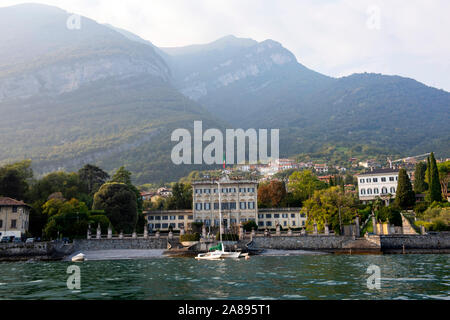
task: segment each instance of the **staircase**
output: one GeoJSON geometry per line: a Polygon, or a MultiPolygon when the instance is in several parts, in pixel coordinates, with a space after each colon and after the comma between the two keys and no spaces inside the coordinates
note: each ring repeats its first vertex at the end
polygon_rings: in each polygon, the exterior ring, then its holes
{"type": "Polygon", "coordinates": [[[402,220],[402,224],[403,234],[408,235],[420,235],[420,232],[418,228],[413,222],[413,218],[408,216],[406,215],[408,214],[401,213],[402,220]]]}

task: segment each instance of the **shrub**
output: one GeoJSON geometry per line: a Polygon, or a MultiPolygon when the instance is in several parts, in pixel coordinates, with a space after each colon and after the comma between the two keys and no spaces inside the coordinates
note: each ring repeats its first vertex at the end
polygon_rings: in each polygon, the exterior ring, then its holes
{"type": "MultiPolygon", "coordinates": [[[[239,236],[236,234],[223,234],[222,236],[222,240],[225,241],[237,241],[239,240],[239,236]]],[[[220,236],[218,232],[216,235],[216,240],[220,240],[220,236]]]]}
{"type": "Polygon", "coordinates": [[[199,241],[200,239],[200,234],[198,233],[192,233],[194,234],[189,234],[181,235],[180,238],[180,242],[191,241],[199,241]]]}
{"type": "Polygon", "coordinates": [[[255,221],[251,220],[247,222],[243,225],[244,230],[248,232],[251,232],[253,228],[256,231],[258,228],[258,226],[255,221]]]}

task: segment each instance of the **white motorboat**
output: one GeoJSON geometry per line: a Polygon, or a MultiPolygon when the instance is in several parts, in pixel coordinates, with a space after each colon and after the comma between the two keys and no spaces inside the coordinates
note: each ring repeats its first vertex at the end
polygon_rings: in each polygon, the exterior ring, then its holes
{"type": "Polygon", "coordinates": [[[79,253],[81,254],[75,255],[74,258],[73,256],[71,260],[73,261],[71,262],[81,262],[85,261],[85,255],[83,253],[79,253]]]}

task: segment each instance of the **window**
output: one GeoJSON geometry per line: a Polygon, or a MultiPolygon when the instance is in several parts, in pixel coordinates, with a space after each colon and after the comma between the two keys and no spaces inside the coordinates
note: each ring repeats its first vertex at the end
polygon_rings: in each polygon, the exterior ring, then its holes
{"type": "Polygon", "coordinates": [[[211,208],[211,207],[210,203],[205,203],[204,206],[205,211],[206,210],[210,210],[211,208]]]}
{"type": "Polygon", "coordinates": [[[394,177],[396,178],[396,181],[398,181],[398,176],[394,177]]]}
{"type": "Polygon", "coordinates": [[[292,221],[292,225],[295,226],[296,226],[296,222],[294,221],[292,221]]]}
{"type": "Polygon", "coordinates": [[[394,194],[396,191],[394,187],[391,187],[390,189],[390,193],[394,194]]]}
{"type": "Polygon", "coordinates": [[[302,226],[305,226],[305,221],[302,221],[302,226]]]}
{"type": "Polygon", "coordinates": [[[377,188],[374,189],[374,194],[379,194],[379,189],[377,188]]]}
{"type": "Polygon", "coordinates": [[[189,220],[193,220],[193,215],[189,215],[188,218],[189,220]]]}
{"type": "Polygon", "coordinates": [[[246,202],[240,202],[240,209],[246,209],[246,202]]]}
{"type": "Polygon", "coordinates": [[[178,228],[180,229],[184,228],[184,223],[178,223],[178,228]]]}
{"type": "Polygon", "coordinates": [[[17,206],[13,206],[12,208],[12,212],[15,213],[17,213],[17,206]]]}
{"type": "Polygon", "coordinates": [[[222,210],[228,210],[229,208],[229,204],[226,202],[222,202],[222,210]]]}
{"type": "Polygon", "coordinates": [[[236,208],[236,202],[231,202],[229,203],[230,209],[231,210],[235,210],[236,208]]]}
{"type": "Polygon", "coordinates": [[[394,177],[389,177],[389,181],[393,182],[394,181],[394,177]]]}
{"type": "Polygon", "coordinates": [[[295,214],[291,214],[291,218],[295,218],[295,214]]]}
{"type": "Polygon", "coordinates": [[[211,194],[210,189],[204,189],[204,193],[206,194],[210,194],[210,192],[211,194]]]}
{"type": "Polygon", "coordinates": [[[388,192],[386,187],[383,187],[382,190],[382,194],[387,194],[388,192]]]}
{"type": "Polygon", "coordinates": [[[378,178],[373,178],[373,182],[376,183],[378,182],[378,178]]]}
{"type": "Polygon", "coordinates": [[[372,190],[370,187],[367,191],[368,194],[372,194],[372,190]]]}
{"type": "Polygon", "coordinates": [[[271,221],[267,221],[266,224],[266,226],[272,226],[272,222],[271,221]]]}
{"type": "Polygon", "coordinates": [[[229,189],[230,193],[236,193],[236,188],[231,188],[229,189]]]}
{"type": "Polygon", "coordinates": [[[241,193],[245,193],[246,192],[246,188],[239,188],[239,192],[241,193]]]}
{"type": "Polygon", "coordinates": [[[265,218],[264,217],[264,214],[258,214],[258,218],[261,219],[265,218]]]}
{"type": "Polygon", "coordinates": [[[162,220],[168,220],[168,216],[162,216],[162,220]]]}
{"type": "Polygon", "coordinates": [[[155,220],[161,220],[161,216],[155,216],[155,220]]]}
{"type": "Polygon", "coordinates": [[[366,194],[366,190],[365,189],[361,189],[361,195],[365,195],[366,194]]]}
{"type": "Polygon", "coordinates": [[[202,194],[202,189],[198,189],[194,190],[197,191],[194,193],[198,194],[202,194]]]}
{"type": "Polygon", "coordinates": [[[16,226],[17,224],[17,220],[13,219],[12,221],[11,219],[11,228],[14,229],[18,226],[16,226]]]}
{"type": "Polygon", "coordinates": [[[170,220],[176,220],[176,216],[170,216],[170,220]]]}
{"type": "Polygon", "coordinates": [[[167,223],[163,223],[162,226],[162,228],[168,228],[168,224],[167,223]]]}
{"type": "Polygon", "coordinates": [[[283,223],[284,226],[287,226],[287,222],[285,220],[283,223]]]}
{"type": "Polygon", "coordinates": [[[371,183],[371,178],[368,178],[367,181],[367,183],[371,183]]]}
{"type": "Polygon", "coordinates": [[[381,180],[381,182],[386,182],[386,177],[382,177],[381,180]]]}
{"type": "Polygon", "coordinates": [[[365,179],[360,179],[360,183],[365,183],[365,179]]]}
{"type": "Polygon", "coordinates": [[[196,203],[196,207],[195,205],[197,211],[198,209],[199,211],[202,210],[202,203],[196,203]]]}
{"type": "Polygon", "coordinates": [[[248,202],[248,209],[254,209],[255,207],[255,202],[248,202]]]}
{"type": "Polygon", "coordinates": [[[219,208],[219,203],[214,203],[214,210],[218,210],[219,208]]]}
{"type": "Polygon", "coordinates": [[[218,189],[214,189],[213,192],[215,194],[219,193],[218,192],[218,189]]]}
{"type": "Polygon", "coordinates": [[[4,227],[3,226],[3,220],[0,220],[0,228],[4,227]]]}
{"type": "Polygon", "coordinates": [[[281,216],[278,214],[274,214],[274,218],[279,218],[281,216]]]}
{"type": "Polygon", "coordinates": [[[272,218],[272,215],[270,214],[266,214],[266,218],[269,218],[267,219],[272,218]]]}
{"type": "Polygon", "coordinates": [[[184,216],[183,215],[179,215],[181,216],[178,216],[179,221],[180,220],[184,220],[184,216]]]}
{"type": "Polygon", "coordinates": [[[155,228],[157,229],[161,228],[161,224],[160,223],[156,223],[158,224],[155,224],[155,228]]]}
{"type": "Polygon", "coordinates": [[[288,218],[288,214],[282,214],[282,218],[288,218]]]}
{"type": "Polygon", "coordinates": [[[250,193],[254,193],[255,192],[255,188],[248,188],[248,192],[250,193]]]}
{"type": "Polygon", "coordinates": [[[170,223],[169,226],[171,228],[175,228],[176,226],[176,224],[174,223],[170,223]]]}
{"type": "Polygon", "coordinates": [[[259,227],[263,227],[264,226],[264,222],[263,221],[259,221],[258,224],[259,227]]]}
{"type": "Polygon", "coordinates": [[[154,216],[149,216],[149,220],[154,220],[154,216]]]}

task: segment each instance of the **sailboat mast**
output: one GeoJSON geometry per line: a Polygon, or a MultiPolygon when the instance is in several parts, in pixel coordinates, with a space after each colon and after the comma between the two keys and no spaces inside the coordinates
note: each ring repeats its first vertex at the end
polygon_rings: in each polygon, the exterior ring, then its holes
{"type": "Polygon", "coordinates": [[[220,242],[223,247],[222,240],[222,221],[221,204],[221,192],[220,183],[221,182],[217,181],[218,186],[219,200],[219,220],[220,218],[219,226],[219,230],[220,242]]]}

